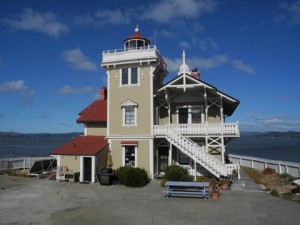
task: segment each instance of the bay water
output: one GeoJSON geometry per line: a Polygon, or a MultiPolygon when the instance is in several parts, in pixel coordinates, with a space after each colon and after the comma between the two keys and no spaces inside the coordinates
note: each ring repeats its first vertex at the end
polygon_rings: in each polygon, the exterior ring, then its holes
{"type": "MultiPolygon", "coordinates": [[[[232,140],[226,145],[226,152],[230,154],[234,154],[248,156],[270,159],[283,161],[287,161],[300,163],[300,138],[284,137],[274,137],[260,138],[249,136],[242,136],[242,137],[232,140]]],[[[52,136],[48,137],[42,137],[10,138],[0,138],[0,158],[31,156],[49,156],[52,151],[61,146],[70,140],[70,137],[63,137],[52,136]]]]}

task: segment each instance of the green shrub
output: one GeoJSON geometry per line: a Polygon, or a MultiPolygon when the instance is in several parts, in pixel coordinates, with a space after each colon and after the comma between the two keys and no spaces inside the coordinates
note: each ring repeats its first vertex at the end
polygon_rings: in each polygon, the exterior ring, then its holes
{"type": "Polygon", "coordinates": [[[120,184],[124,184],[125,186],[132,187],[142,187],[146,185],[146,184],[150,182],[149,178],[146,171],[144,169],[131,167],[120,167],[118,170],[118,177],[120,184]]]}
{"type": "Polygon", "coordinates": [[[117,176],[120,184],[124,184],[124,174],[126,170],[130,168],[131,167],[122,167],[124,166],[120,167],[117,169],[117,176]]]}
{"type": "Polygon", "coordinates": [[[165,171],[165,175],[164,178],[169,181],[193,181],[193,177],[189,175],[188,170],[180,166],[176,165],[170,165],[172,166],[168,166],[165,171]]]}
{"type": "Polygon", "coordinates": [[[279,197],[280,196],[278,191],[274,189],[272,190],[271,190],[270,194],[276,197],[279,197]]]}
{"type": "Polygon", "coordinates": [[[292,176],[286,173],[281,174],[279,175],[281,184],[284,185],[288,184],[292,184],[292,183],[295,178],[295,177],[292,176]]]}
{"type": "Polygon", "coordinates": [[[295,194],[294,194],[290,192],[285,192],[287,193],[283,193],[282,196],[284,199],[290,200],[294,200],[295,194]]]}
{"type": "Polygon", "coordinates": [[[197,176],[196,179],[197,182],[209,182],[211,178],[202,176],[197,176]]]}

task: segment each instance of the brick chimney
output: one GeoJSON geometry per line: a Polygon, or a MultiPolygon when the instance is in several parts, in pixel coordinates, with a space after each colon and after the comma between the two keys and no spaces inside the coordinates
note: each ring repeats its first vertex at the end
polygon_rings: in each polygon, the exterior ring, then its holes
{"type": "Polygon", "coordinates": [[[106,87],[102,87],[100,90],[100,100],[106,100],[107,98],[107,88],[106,87]]]}
{"type": "Polygon", "coordinates": [[[200,80],[200,73],[196,67],[193,71],[192,69],[191,76],[198,80],[200,80]]]}

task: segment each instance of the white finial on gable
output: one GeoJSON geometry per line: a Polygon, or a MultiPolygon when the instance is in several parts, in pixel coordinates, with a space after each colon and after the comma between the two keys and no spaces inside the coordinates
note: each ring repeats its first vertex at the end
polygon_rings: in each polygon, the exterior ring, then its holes
{"type": "Polygon", "coordinates": [[[186,55],[184,50],[183,49],[182,60],[183,62],[181,66],[180,67],[180,72],[179,70],[178,75],[185,74],[186,74],[190,75],[191,73],[189,70],[188,66],[186,64],[186,55]]]}

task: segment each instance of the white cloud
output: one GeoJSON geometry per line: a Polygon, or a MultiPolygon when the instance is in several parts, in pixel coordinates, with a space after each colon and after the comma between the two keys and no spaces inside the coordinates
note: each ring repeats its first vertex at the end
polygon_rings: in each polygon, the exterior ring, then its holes
{"type": "Polygon", "coordinates": [[[180,48],[187,49],[191,47],[191,43],[186,41],[181,41],[178,45],[180,48]]]}
{"type": "MultiPolygon", "coordinates": [[[[186,62],[189,67],[189,69],[193,68],[204,69],[209,69],[214,68],[227,63],[230,59],[228,55],[224,54],[225,55],[216,55],[210,58],[205,59],[196,57],[189,59],[188,57],[186,62]]],[[[182,58],[177,58],[173,60],[168,58],[165,58],[165,59],[167,63],[167,67],[168,71],[179,71],[180,67],[182,63],[182,58]]]]}
{"type": "Polygon", "coordinates": [[[295,119],[290,118],[285,116],[263,116],[249,113],[245,115],[251,122],[247,122],[243,124],[240,125],[243,126],[243,130],[247,130],[266,131],[281,131],[296,130],[300,130],[300,121],[295,119]]]}
{"type": "Polygon", "coordinates": [[[191,66],[192,68],[194,67],[208,69],[214,68],[225,64],[230,60],[229,56],[226,54],[222,54],[224,55],[216,55],[210,58],[205,59],[203,58],[192,58],[190,61],[191,66]]]}
{"type": "Polygon", "coordinates": [[[279,7],[282,11],[279,15],[278,13],[278,17],[280,21],[284,21],[292,25],[300,25],[300,0],[296,0],[298,1],[292,2],[290,4],[285,2],[280,4],[279,7]]]}
{"type": "Polygon", "coordinates": [[[110,10],[106,9],[102,10],[97,10],[96,13],[92,14],[88,14],[82,15],[75,17],[74,22],[75,25],[89,25],[97,27],[101,27],[108,24],[117,25],[126,24],[130,24],[131,20],[135,13],[130,9],[129,8],[121,12],[121,10],[120,9],[110,10]]]}
{"type": "Polygon", "coordinates": [[[62,87],[57,91],[57,93],[66,95],[79,94],[84,94],[91,93],[95,91],[93,87],[89,86],[80,87],[76,88],[73,88],[67,85],[66,85],[62,87]]]}
{"type": "Polygon", "coordinates": [[[88,71],[96,71],[97,67],[97,66],[86,57],[79,48],[75,48],[75,49],[65,51],[61,53],[61,56],[68,65],[70,67],[76,69],[88,71]]]}
{"type": "Polygon", "coordinates": [[[0,93],[3,92],[1,93],[7,92],[24,91],[28,89],[28,87],[26,86],[24,81],[22,80],[19,80],[15,81],[9,81],[1,83],[0,84],[0,93]]]}
{"type": "Polygon", "coordinates": [[[231,62],[234,67],[235,68],[244,72],[248,74],[253,74],[254,72],[254,68],[250,65],[246,64],[240,60],[232,60],[231,62]]]}
{"type": "Polygon", "coordinates": [[[66,25],[61,22],[59,22],[56,15],[50,12],[48,12],[42,13],[29,8],[24,8],[22,13],[19,15],[14,19],[3,19],[3,21],[12,27],[18,30],[33,31],[41,32],[42,33],[58,38],[61,34],[68,33],[69,29],[66,25]]]}
{"type": "Polygon", "coordinates": [[[216,1],[212,0],[164,0],[152,5],[146,10],[144,12],[143,18],[152,20],[163,23],[167,22],[171,22],[175,19],[190,18],[198,18],[204,14],[214,12],[217,6],[216,1]]]}
{"type": "Polygon", "coordinates": [[[38,116],[39,119],[45,119],[49,117],[50,116],[46,113],[40,113],[38,116]]]}
{"type": "MultiPolygon", "coordinates": [[[[187,56],[186,63],[189,67],[190,70],[194,68],[203,69],[210,69],[218,67],[224,65],[231,65],[236,69],[248,74],[253,74],[254,72],[254,68],[250,65],[244,63],[240,60],[232,60],[229,55],[225,54],[221,55],[216,55],[209,58],[201,58],[197,57],[189,58],[187,56]]],[[[180,67],[182,63],[182,58],[171,59],[169,58],[165,58],[167,65],[168,71],[172,72],[177,71],[179,71],[180,67]]]]}
{"type": "Polygon", "coordinates": [[[26,105],[30,105],[33,104],[33,98],[35,94],[36,91],[34,89],[28,88],[24,81],[22,80],[19,80],[15,81],[9,81],[1,83],[0,84],[0,93],[4,93],[17,92],[19,95],[21,99],[21,103],[26,105]]]}
{"type": "Polygon", "coordinates": [[[131,15],[130,11],[126,10],[127,11],[122,11],[119,9],[113,10],[109,10],[105,9],[107,10],[98,10],[95,15],[96,18],[104,23],[117,25],[120,24],[130,24],[131,20],[131,15]]]}

